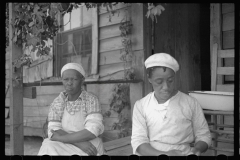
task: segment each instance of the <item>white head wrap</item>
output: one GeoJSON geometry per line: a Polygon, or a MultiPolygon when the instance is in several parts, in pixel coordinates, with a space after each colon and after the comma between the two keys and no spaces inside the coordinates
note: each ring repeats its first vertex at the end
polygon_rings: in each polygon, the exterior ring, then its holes
{"type": "Polygon", "coordinates": [[[80,73],[85,77],[85,72],[82,66],[80,65],[82,64],[74,63],[68,63],[64,65],[61,70],[61,78],[62,76],[62,75],[65,70],[72,69],[76,70],[80,73]]]}
{"type": "Polygon", "coordinates": [[[154,54],[147,58],[145,62],[145,67],[148,68],[156,66],[162,66],[170,68],[176,73],[179,69],[179,65],[177,61],[170,55],[166,53],[157,53],[155,54],[154,54]]]}

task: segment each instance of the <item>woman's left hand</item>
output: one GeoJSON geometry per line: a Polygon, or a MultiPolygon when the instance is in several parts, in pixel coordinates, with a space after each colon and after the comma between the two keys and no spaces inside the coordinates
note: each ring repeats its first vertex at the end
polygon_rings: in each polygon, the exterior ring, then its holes
{"type": "Polygon", "coordinates": [[[56,131],[52,130],[51,131],[53,134],[51,138],[52,141],[60,141],[61,140],[60,136],[61,138],[61,134],[56,131]]]}
{"type": "Polygon", "coordinates": [[[201,152],[197,149],[194,147],[192,149],[191,147],[191,152],[196,155],[199,156],[200,156],[201,152]]]}

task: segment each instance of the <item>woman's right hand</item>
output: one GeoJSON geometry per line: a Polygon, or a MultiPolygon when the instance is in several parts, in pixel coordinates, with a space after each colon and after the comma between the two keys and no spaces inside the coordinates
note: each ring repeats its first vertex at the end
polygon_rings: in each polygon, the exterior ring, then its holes
{"type": "Polygon", "coordinates": [[[89,155],[97,155],[97,150],[95,146],[90,142],[88,141],[84,141],[86,142],[80,142],[73,144],[89,155]]]}
{"type": "Polygon", "coordinates": [[[181,152],[183,151],[177,150],[171,150],[167,152],[167,155],[170,156],[183,156],[185,155],[181,152]]]}

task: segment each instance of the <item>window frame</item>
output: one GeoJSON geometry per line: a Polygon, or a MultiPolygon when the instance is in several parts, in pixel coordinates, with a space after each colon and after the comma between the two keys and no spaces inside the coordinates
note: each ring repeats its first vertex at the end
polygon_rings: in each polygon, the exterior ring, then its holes
{"type": "MultiPolygon", "coordinates": [[[[91,64],[91,68],[90,75],[84,79],[86,80],[84,81],[96,81],[98,78],[98,63],[99,55],[98,51],[99,45],[98,38],[99,34],[98,27],[98,9],[97,7],[95,8],[91,8],[92,14],[91,18],[92,24],[91,23],[92,29],[92,47],[91,64]]],[[[60,60],[61,56],[57,56],[57,54],[56,54],[58,51],[57,44],[55,43],[54,42],[59,42],[59,41],[62,37],[62,33],[69,32],[69,30],[65,31],[60,31],[57,36],[54,37],[53,42],[53,56],[54,56],[53,73],[55,77],[60,77],[58,74],[61,69],[60,66],[60,60]]],[[[80,29],[81,28],[85,28],[91,26],[89,25],[85,25],[87,26],[79,27],[71,29],[71,31],[80,29]]],[[[58,20],[60,23],[61,19],[62,19],[60,13],[58,16],[58,20]]]]}

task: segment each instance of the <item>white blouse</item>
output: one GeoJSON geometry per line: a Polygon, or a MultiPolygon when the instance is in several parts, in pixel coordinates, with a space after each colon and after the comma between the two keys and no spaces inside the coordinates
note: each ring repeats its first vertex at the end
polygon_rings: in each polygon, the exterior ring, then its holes
{"type": "Polygon", "coordinates": [[[149,143],[154,148],[158,150],[166,152],[173,149],[180,150],[186,155],[190,154],[191,150],[190,143],[201,141],[206,142],[210,147],[211,143],[211,135],[205,118],[202,109],[197,100],[179,91],[178,93],[163,104],[159,104],[154,96],[154,92],[150,93],[146,96],[135,103],[133,113],[133,121],[131,142],[133,149],[133,154],[140,154],[135,151],[141,144],[145,143],[149,143]]]}

